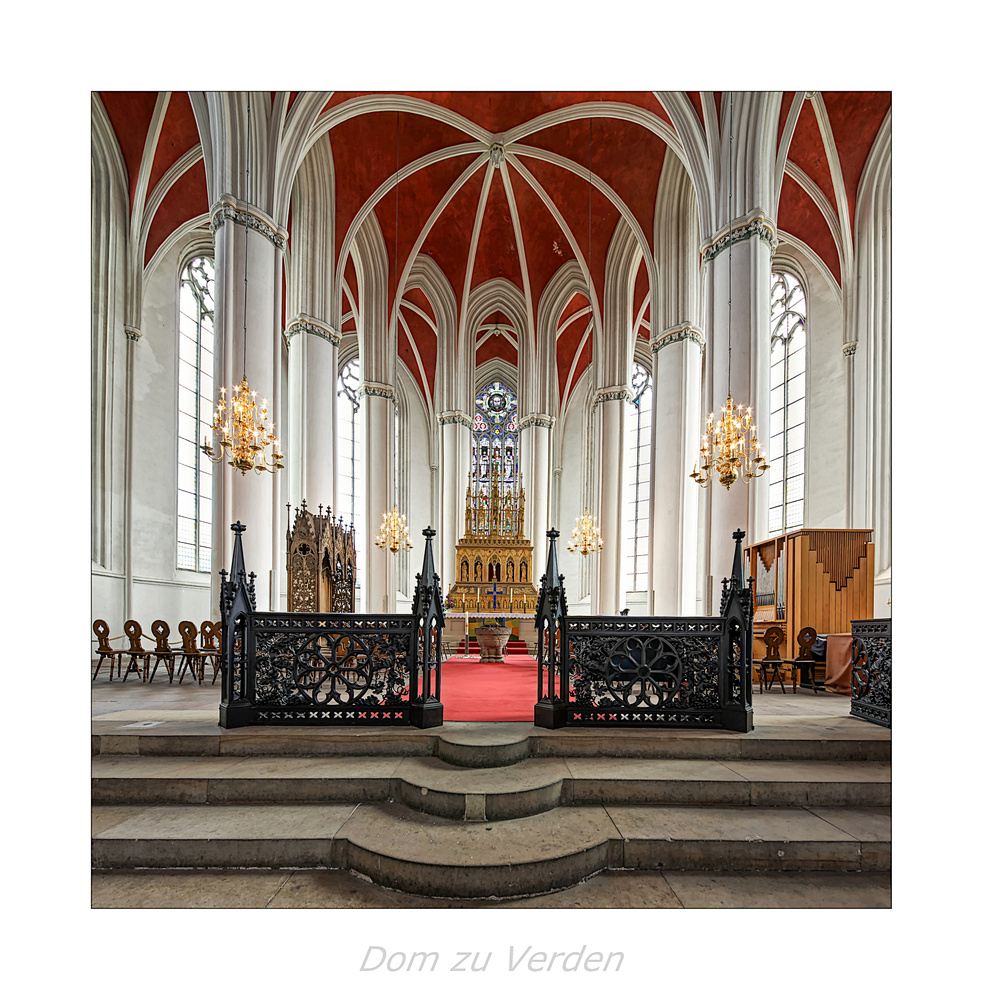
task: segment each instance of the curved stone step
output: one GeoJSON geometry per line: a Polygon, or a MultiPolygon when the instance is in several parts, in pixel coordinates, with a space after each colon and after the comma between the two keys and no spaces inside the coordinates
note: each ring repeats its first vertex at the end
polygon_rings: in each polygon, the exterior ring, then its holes
{"type": "Polygon", "coordinates": [[[621,838],[603,806],[562,807],[538,815],[482,824],[421,815],[397,804],[366,804],[353,813],[339,834],[346,839],[345,866],[384,886],[423,895],[459,898],[507,897],[538,894],[569,886],[607,868],[622,868],[623,854],[621,838]]]}
{"type": "Polygon", "coordinates": [[[397,768],[393,777],[394,797],[404,805],[423,813],[473,822],[496,821],[534,815],[557,807],[562,801],[565,780],[569,780],[569,772],[564,762],[557,760],[524,760],[506,767],[478,770],[460,767],[438,759],[406,759],[397,768]]]}
{"type": "Polygon", "coordinates": [[[530,753],[530,725],[526,723],[449,723],[442,727],[437,735],[436,756],[448,763],[467,768],[489,768],[509,766],[527,758],[530,753]]]}
{"type": "Polygon", "coordinates": [[[541,893],[572,885],[603,869],[738,871],[889,871],[891,866],[890,817],[887,809],[675,806],[564,806],[529,817],[479,823],[423,815],[396,803],[367,803],[356,808],[349,805],[105,806],[92,809],[92,862],[94,868],[319,867],[351,869],[380,884],[421,895],[457,898],[510,897],[541,893]]]}

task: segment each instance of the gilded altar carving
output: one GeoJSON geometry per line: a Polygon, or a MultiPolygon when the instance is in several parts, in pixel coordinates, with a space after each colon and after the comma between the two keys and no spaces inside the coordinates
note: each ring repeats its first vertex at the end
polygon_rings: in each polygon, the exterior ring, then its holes
{"type": "Polygon", "coordinates": [[[525,495],[523,486],[503,488],[497,462],[492,461],[487,468],[478,467],[469,484],[465,499],[465,534],[457,543],[456,580],[448,595],[450,609],[492,616],[535,613],[538,596],[537,588],[532,584],[532,545],[524,535],[525,495]]]}
{"type": "Polygon", "coordinates": [[[354,594],[356,575],[356,561],[354,529],[333,517],[329,507],[326,513],[320,508],[317,514],[307,508],[306,499],[296,511],[293,526],[287,530],[287,587],[289,612],[352,612],[354,608],[354,594]]]}

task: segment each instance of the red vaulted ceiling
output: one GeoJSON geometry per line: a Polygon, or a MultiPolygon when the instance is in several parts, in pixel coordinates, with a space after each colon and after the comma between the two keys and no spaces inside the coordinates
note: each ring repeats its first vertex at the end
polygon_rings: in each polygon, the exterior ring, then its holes
{"type": "MultiPolygon", "coordinates": [[[[445,273],[460,306],[466,292],[496,277],[513,283],[536,306],[555,271],[575,256],[571,238],[588,261],[598,301],[603,302],[606,251],[621,214],[598,186],[606,183],[624,203],[652,247],[655,202],[667,145],[647,128],[594,111],[589,118],[543,125],[508,145],[511,161],[492,171],[482,214],[478,215],[488,158],[476,151],[447,158],[411,174],[410,165],[421,156],[477,140],[466,130],[413,111],[372,111],[340,122],[329,130],[336,182],[335,256],[341,251],[354,216],[399,167],[398,191],[392,190],[374,207],[395,272],[402,274],[412,249],[442,198],[481,154],[483,162],[442,211],[419,248],[445,273]],[[593,186],[567,167],[574,164],[593,175],[593,186]],[[534,187],[543,188],[550,205],[534,187]]],[[[141,168],[146,181],[144,203],[184,154],[198,150],[165,195],[152,220],[145,220],[145,263],[177,227],[209,211],[196,122],[187,93],[169,93],[157,142],[147,142],[159,97],[156,92],[104,92],[99,95],[118,140],[134,214],[141,168]]],[[[810,179],[836,212],[840,178],[852,231],[860,176],[891,102],[890,92],[821,92],[822,122],[809,100],[802,104],[787,159],[810,179]],[[831,164],[822,133],[827,122],[835,155],[831,164]]],[[[453,112],[479,128],[498,135],[553,112],[592,101],[635,106],[667,123],[670,119],[654,94],[645,92],[417,92],[406,95],[453,112]]],[[[834,236],[810,193],[788,175],[783,182],[777,220],[779,228],[811,247],[838,282],[841,267],[834,236]]],[[[432,404],[438,344],[432,323],[433,309],[418,289],[405,297],[397,351],[432,404]]],[[[582,315],[564,328],[557,339],[557,376],[561,397],[590,363],[591,343],[582,343],[588,319],[582,315]]],[[[652,313],[644,265],[633,290],[635,318],[645,317],[639,335],[648,336],[652,313]]],[[[478,350],[479,362],[493,357],[517,364],[515,347],[505,336],[487,338],[478,350]]],[[[350,257],[343,268],[350,295],[343,295],[343,315],[358,307],[359,291],[350,257]]],[[[368,94],[337,91],[325,107],[334,110],[368,94]]],[[[779,142],[795,96],[786,92],[780,101],[779,142]]],[[[686,93],[700,122],[706,125],[700,93],[686,93]]],[[[587,304],[581,296],[567,306],[566,319],[587,304]]],[[[356,328],[353,316],[342,323],[345,333],[356,328]]],[[[721,94],[712,97],[719,118],[721,94]]]]}

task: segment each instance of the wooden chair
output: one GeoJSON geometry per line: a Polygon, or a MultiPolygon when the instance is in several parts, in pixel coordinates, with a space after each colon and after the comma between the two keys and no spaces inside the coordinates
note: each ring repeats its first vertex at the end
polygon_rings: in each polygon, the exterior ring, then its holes
{"type": "Polygon", "coordinates": [[[105,620],[94,620],[92,628],[98,640],[97,652],[99,657],[92,679],[94,681],[103,663],[108,659],[110,672],[109,677],[112,681],[114,666],[119,673],[119,658],[123,656],[123,651],[114,649],[110,644],[109,639],[110,628],[105,620]]]}
{"type": "Polygon", "coordinates": [[[221,667],[221,623],[205,621],[201,625],[200,635],[202,640],[201,650],[206,660],[211,660],[213,667],[212,685],[219,675],[221,667]]]}
{"type": "Polygon", "coordinates": [[[785,661],[781,656],[778,648],[784,640],[785,632],[780,626],[772,625],[765,630],[763,638],[766,648],[765,657],[751,661],[758,666],[759,676],[759,693],[763,693],[766,687],[769,691],[777,677],[783,693],[785,693],[782,671],[785,661]]]}
{"type": "Polygon", "coordinates": [[[127,668],[122,677],[124,683],[130,672],[135,671],[142,681],[145,681],[149,670],[150,651],[144,649],[142,642],[143,633],[141,627],[136,620],[127,620],[124,624],[124,632],[130,641],[129,649],[122,652],[120,660],[120,669],[124,655],[129,657],[127,668]],[[140,659],[144,665],[142,672],[139,664],[140,659]]]}
{"type": "Polygon", "coordinates": [[[802,686],[805,687],[807,676],[814,694],[818,694],[815,672],[816,661],[812,658],[812,647],[817,637],[817,631],[811,627],[804,627],[798,633],[797,640],[799,648],[797,658],[792,662],[793,670],[793,694],[796,689],[796,682],[800,669],[802,673],[802,686]]]}
{"type": "Polygon", "coordinates": [[[156,640],[156,647],[150,654],[154,659],[153,669],[148,678],[148,682],[152,682],[158,668],[163,661],[169,677],[169,683],[173,683],[175,652],[171,647],[169,641],[170,630],[166,622],[162,620],[157,620],[152,623],[151,630],[156,640]]]}
{"type": "Polygon", "coordinates": [[[202,681],[206,655],[197,645],[198,629],[192,621],[183,621],[179,623],[178,630],[182,638],[182,650],[179,665],[179,685],[183,680],[184,675],[190,666],[192,675],[197,678],[199,685],[202,681]]]}

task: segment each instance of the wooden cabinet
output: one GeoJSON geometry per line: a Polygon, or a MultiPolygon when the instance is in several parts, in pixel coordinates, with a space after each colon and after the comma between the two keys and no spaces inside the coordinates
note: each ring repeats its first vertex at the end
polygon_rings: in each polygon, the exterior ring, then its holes
{"type": "Polygon", "coordinates": [[[819,634],[850,633],[852,620],[872,618],[874,569],[872,529],[799,529],[745,547],[745,573],[754,579],[753,631],[754,635],[753,658],[760,658],[764,652],[763,632],[772,622],[782,626],[787,634],[780,651],[783,658],[794,659],[797,654],[796,638],[800,629],[811,625],[819,634]]]}

